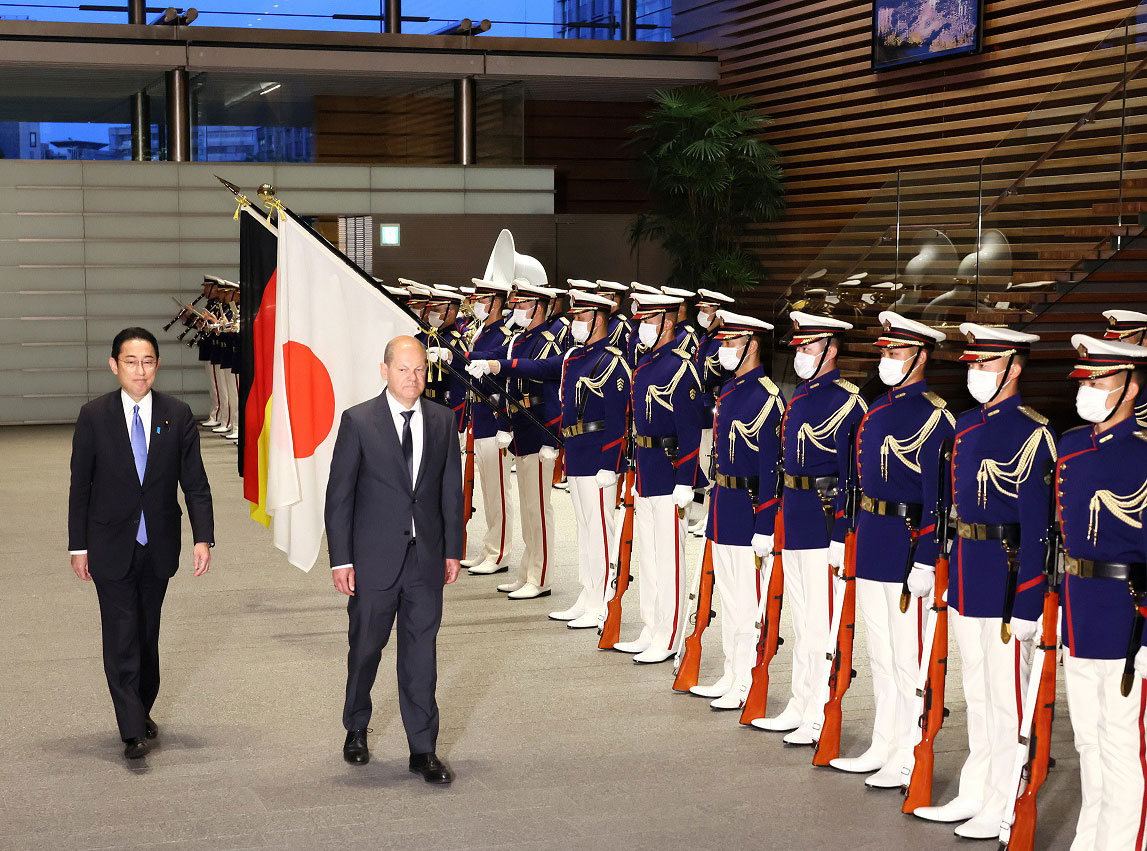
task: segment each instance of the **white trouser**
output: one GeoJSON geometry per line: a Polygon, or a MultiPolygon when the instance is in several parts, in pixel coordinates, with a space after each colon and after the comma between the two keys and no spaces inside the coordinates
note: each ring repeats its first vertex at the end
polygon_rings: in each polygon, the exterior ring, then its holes
{"type": "Polygon", "coordinates": [[[207,375],[207,385],[211,406],[208,415],[208,419],[217,421],[220,413],[220,389],[218,385],[218,378],[215,365],[209,361],[204,364],[207,375]]]}
{"type": "MultiPolygon", "coordinates": [[[[1022,645],[1013,638],[1005,645],[1000,638],[1002,618],[961,617],[954,609],[949,609],[949,623],[961,657],[963,688],[966,702],[969,754],[960,772],[959,797],[982,802],[982,812],[1003,817],[1017,790],[1008,788],[1013,767],[1023,699],[1030,671],[1030,660],[1022,645]]],[[[928,654],[931,648],[923,648],[923,653],[928,654]]]]}
{"type": "MultiPolygon", "coordinates": [[[[711,468],[711,460],[714,447],[713,428],[708,428],[701,431],[698,456],[699,462],[699,470],[707,477],[711,468]]],[[[697,522],[704,524],[707,520],[709,500],[709,490],[704,490],[700,509],[700,513],[695,515],[697,522]]]]}
{"type": "Polygon", "coordinates": [[[600,614],[604,612],[609,592],[606,587],[610,547],[615,531],[615,505],[617,484],[604,489],[598,486],[593,476],[570,476],[568,482],[577,528],[578,550],[578,572],[581,591],[579,602],[587,614],[600,614]]]}
{"type": "Polygon", "coordinates": [[[522,534],[525,548],[516,572],[516,580],[544,588],[548,587],[549,579],[550,554],[555,531],[551,498],[554,460],[543,460],[539,453],[516,457],[516,463],[522,534]]]}
{"type": "Polygon", "coordinates": [[[828,548],[803,550],[782,550],[785,602],[791,610],[793,627],[792,708],[800,714],[802,723],[816,723],[823,711],[823,702],[818,706],[818,699],[823,699],[826,674],[824,661],[828,640],[831,616],[828,548]]]}
{"type": "Polygon", "coordinates": [[[229,371],[217,365],[213,365],[213,372],[217,390],[219,407],[217,419],[223,425],[230,425],[230,386],[227,377],[229,371]]]}
{"type": "Polygon", "coordinates": [[[715,587],[720,599],[721,613],[720,617],[722,645],[725,659],[723,674],[734,682],[749,681],[756,658],[756,646],[758,635],[756,619],[760,596],[761,572],[755,569],[754,551],[751,546],[737,546],[712,544],[715,587]]]}
{"type": "Polygon", "coordinates": [[[1066,694],[1076,747],[1080,760],[1082,806],[1071,851],[1141,851],[1144,847],[1144,815],[1147,810],[1144,778],[1147,768],[1145,763],[1144,716],[1147,709],[1147,681],[1137,676],[1129,697],[1121,696],[1120,687],[1124,660],[1099,660],[1072,657],[1065,649],[1063,661],[1066,694]]]}
{"type": "Polygon", "coordinates": [[[676,505],[670,495],[635,498],[635,543],[638,554],[640,615],[643,623],[642,634],[650,638],[652,651],[673,650],[680,630],[684,629],[687,616],[685,609],[684,566],[684,522],[678,519],[676,505]]]}
{"type": "Polygon", "coordinates": [[[894,759],[899,753],[908,754],[914,745],[918,719],[913,715],[916,678],[919,670],[921,635],[922,605],[920,600],[914,598],[906,614],[898,609],[902,584],[856,579],[856,604],[865,626],[869,661],[872,675],[875,703],[872,750],[886,760],[894,759]]]}
{"type": "Polygon", "coordinates": [[[474,443],[476,475],[480,483],[485,519],[488,527],[482,543],[484,556],[500,564],[509,556],[514,513],[511,499],[512,479],[510,474],[511,458],[508,452],[504,452],[497,447],[495,437],[476,439],[474,443]]]}
{"type": "Polygon", "coordinates": [[[229,415],[227,422],[232,429],[237,429],[239,424],[239,405],[240,399],[237,373],[231,370],[224,370],[227,380],[228,403],[229,415]]]}

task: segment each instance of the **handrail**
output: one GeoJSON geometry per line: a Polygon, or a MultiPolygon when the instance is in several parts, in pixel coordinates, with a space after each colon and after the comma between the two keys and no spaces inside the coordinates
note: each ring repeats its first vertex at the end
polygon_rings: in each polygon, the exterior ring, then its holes
{"type": "Polygon", "coordinates": [[[1096,103],[1053,143],[1038,159],[1033,162],[983,210],[983,215],[987,216],[993,212],[1033,174],[1065,143],[1092,120],[1113,98],[1126,89],[1128,83],[1139,75],[1147,66],[1147,57],[1144,57],[1129,74],[1125,72],[1121,79],[1096,103]]]}

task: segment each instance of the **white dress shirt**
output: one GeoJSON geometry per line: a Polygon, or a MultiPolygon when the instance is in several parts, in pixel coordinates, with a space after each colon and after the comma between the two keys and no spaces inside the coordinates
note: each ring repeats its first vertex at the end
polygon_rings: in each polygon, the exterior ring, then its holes
{"type": "MultiPolygon", "coordinates": [[[[153,397],[150,391],[137,403],[133,401],[129,395],[121,389],[121,402],[123,406],[125,421],[128,437],[130,441],[135,405],[139,404],[139,414],[142,422],[146,447],[150,449],[151,426],[153,403],[153,397]]],[[[87,554],[87,549],[77,551],[70,551],[70,555],[76,555],[87,554]]]]}
{"type": "MultiPolygon", "coordinates": [[[[423,450],[423,428],[421,404],[421,398],[417,399],[412,408],[406,408],[390,394],[387,389],[385,396],[393,423],[401,446],[405,420],[402,414],[412,409],[414,413],[410,420],[413,448],[412,467],[412,485],[417,482],[423,450]]],[[[352,563],[332,566],[332,570],[354,567],[352,563]]],[[[412,517],[411,535],[416,537],[416,531],[412,517]]]]}

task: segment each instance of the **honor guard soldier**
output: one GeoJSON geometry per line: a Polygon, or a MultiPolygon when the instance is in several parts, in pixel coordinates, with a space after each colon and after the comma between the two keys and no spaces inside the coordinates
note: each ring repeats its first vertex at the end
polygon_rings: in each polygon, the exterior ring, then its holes
{"type": "Polygon", "coordinates": [[[765,338],[773,326],[760,320],[721,310],[719,327],[715,336],[719,344],[717,354],[723,371],[730,377],[721,389],[717,403],[713,433],[715,466],[706,535],[711,540],[715,587],[721,601],[721,633],[724,664],[722,676],[711,686],[692,686],[690,693],[713,699],[712,709],[733,710],[742,708],[751,685],[758,631],[755,621],[762,592],[754,557],[768,558],[773,548],[781,422],[786,403],[777,386],[766,374],[761,360],[772,351],[765,338]]]}
{"type": "Polygon", "coordinates": [[[700,339],[697,329],[693,322],[697,304],[698,294],[692,291],[666,286],[662,286],[661,290],[662,294],[680,298],[682,301],[678,308],[676,319],[675,347],[689,352],[690,356],[695,355],[700,339]]]}
{"type": "MultiPolygon", "coordinates": [[[[557,381],[543,381],[521,377],[512,377],[507,380],[507,403],[510,410],[513,439],[509,447],[516,460],[521,526],[525,548],[514,579],[497,587],[512,600],[531,599],[550,595],[549,572],[554,531],[553,512],[550,497],[558,445],[553,433],[558,430],[561,415],[557,381]],[[526,408],[551,431],[542,431],[521,410],[526,408]]],[[[556,294],[552,289],[517,279],[510,299],[514,336],[509,355],[510,359],[544,359],[562,352],[553,333],[548,328],[547,311],[556,294]]]]}
{"type": "MultiPolygon", "coordinates": [[[[697,324],[703,330],[694,359],[697,367],[702,389],[702,430],[699,457],[699,468],[705,476],[709,475],[713,461],[713,422],[716,397],[721,387],[730,374],[719,364],[718,351],[722,343],[717,337],[717,314],[719,309],[728,310],[734,299],[721,293],[704,289],[698,289],[697,324]]],[[[708,511],[709,491],[701,492],[701,509],[695,521],[691,522],[688,528],[689,533],[698,537],[703,535],[708,511]]]]}
{"type": "Polygon", "coordinates": [[[633,374],[632,405],[636,452],[635,542],[640,572],[640,612],[643,626],[637,640],[615,644],[615,650],[635,654],[636,663],[662,663],[673,655],[679,631],[685,628],[684,549],[684,509],[691,503],[698,472],[698,452],[700,437],[700,382],[689,351],[675,347],[675,316],[683,300],[678,296],[638,294],[635,319],[641,343],[647,351],[633,374]]]}
{"type": "MultiPolygon", "coordinates": [[[[627,360],[633,369],[648,350],[642,343],[636,329],[637,322],[635,318],[632,322],[631,333],[628,346],[622,350],[626,352],[627,360]]],[[[636,296],[640,294],[653,295],[662,295],[660,289],[633,280],[630,285],[631,294],[630,303],[632,308],[631,312],[635,315],[637,311],[637,305],[636,296]]]]}
{"type": "Polygon", "coordinates": [[[597,294],[610,300],[613,306],[609,317],[607,335],[609,345],[624,352],[627,350],[632,327],[632,323],[625,311],[625,300],[630,288],[624,284],[600,279],[596,281],[597,287],[597,294]]]}
{"type": "Polygon", "coordinates": [[[937,548],[933,536],[941,444],[953,435],[954,419],[941,398],[928,390],[923,373],[936,344],[946,338],[944,333],[887,310],[878,315],[884,330],[874,345],[883,350],[878,369],[880,379],[890,389],[874,401],[858,426],[857,467],[862,495],[856,535],[856,605],[865,624],[875,698],[875,716],[871,746],[858,758],[836,758],[829,763],[840,770],[858,773],[877,772],[864,781],[872,788],[899,788],[902,768],[912,754],[918,718],[914,714],[915,681],[919,670],[922,613],[918,601],[904,613],[901,609],[902,588],[912,565],[928,568],[935,563],[937,548]]]}
{"type": "MultiPolygon", "coordinates": [[[[1044,417],[1023,404],[1017,386],[1036,335],[964,322],[959,329],[967,341],[960,359],[968,363],[967,388],[979,405],[957,417],[951,465],[956,538],[951,555],[952,577],[948,587],[949,625],[959,649],[966,702],[969,754],[961,771],[957,797],[942,806],[916,808],[913,815],[936,822],[963,822],[954,831],[963,838],[995,839],[1016,790],[1008,788],[1020,720],[1016,694],[1026,689],[1028,655],[1019,644],[1037,639],[1045,583],[1043,570],[1049,514],[1049,483],[1044,479],[1055,454],[1054,438],[1044,417]],[[1000,639],[1004,621],[1010,622],[1011,638],[1005,643],[1000,639]]],[[[913,569],[912,592],[924,596],[932,592],[934,578],[931,565],[913,569]]]]}
{"type": "MultiPolygon", "coordinates": [[[[472,396],[470,400],[470,415],[474,436],[474,452],[475,468],[481,488],[483,507],[487,528],[479,555],[461,562],[472,574],[483,575],[497,573],[507,569],[506,562],[511,550],[513,515],[511,460],[505,449],[512,438],[508,423],[489,405],[472,396]]],[[[510,284],[474,278],[475,293],[472,300],[475,329],[469,355],[471,359],[504,357],[508,355],[512,331],[503,316],[504,308],[511,289],[510,284]]],[[[484,382],[483,390],[500,402],[502,398],[499,382],[484,382]]]]}
{"type": "Polygon", "coordinates": [[[607,331],[610,300],[592,292],[575,288],[570,291],[571,334],[576,348],[544,360],[506,359],[472,363],[471,374],[480,375],[488,370],[516,378],[560,382],[561,424],[567,471],[577,527],[580,593],[572,607],[548,615],[574,629],[597,627],[605,611],[609,552],[615,533],[615,506],[618,477],[624,467],[630,402],[630,373],[622,352],[608,344],[607,331]]]}
{"type": "Polygon", "coordinates": [[[854,326],[839,319],[794,311],[789,315],[794,327],[789,344],[794,349],[794,370],[800,381],[786,410],[783,427],[784,479],[783,505],[784,541],[782,560],[785,598],[792,614],[793,636],[791,696],[783,711],[775,717],[754,720],[754,727],[785,732],[784,743],[799,745],[813,744],[813,725],[820,719],[824,704],[817,705],[823,683],[817,679],[824,669],[824,653],[830,639],[831,604],[830,563],[840,567],[843,559],[844,524],[836,522],[844,513],[845,482],[848,466],[849,436],[868,408],[855,385],[841,377],[837,364],[844,334],[854,326]]]}
{"type": "Polygon", "coordinates": [[[1080,761],[1082,804],[1072,851],[1110,851],[1143,848],[1147,802],[1144,785],[1144,719],[1147,708],[1147,656],[1142,649],[1147,538],[1147,432],[1135,421],[1134,412],[1147,373],[1147,347],[1075,334],[1070,341],[1079,354],[1071,377],[1079,381],[1076,410],[1088,424],[1065,432],[1060,441],[1056,479],[1058,514],[1065,558],[1062,629],[1064,678],[1068,708],[1080,761]]]}
{"type": "MultiPolygon", "coordinates": [[[[1109,321],[1109,326],[1104,335],[1106,339],[1119,340],[1130,344],[1142,346],[1147,345],[1147,313],[1124,310],[1108,310],[1102,314],[1109,321]]],[[[1140,398],[1135,410],[1137,420],[1141,426],[1147,427],[1147,398],[1140,398]]]]}
{"type": "Polygon", "coordinates": [[[418,317],[420,321],[425,319],[426,307],[433,289],[416,281],[404,278],[398,278],[399,284],[408,291],[407,305],[418,317]]]}
{"type": "Polygon", "coordinates": [[[451,409],[455,416],[456,425],[459,431],[463,430],[466,402],[466,386],[459,377],[445,369],[438,361],[442,348],[458,354],[466,351],[465,340],[456,323],[464,296],[459,292],[433,288],[426,303],[423,322],[429,327],[428,331],[420,332],[415,336],[427,349],[429,364],[424,397],[451,409]]]}
{"type": "Polygon", "coordinates": [[[547,287],[554,293],[549,304],[548,313],[547,328],[554,337],[559,347],[564,351],[570,347],[571,343],[569,335],[570,320],[567,314],[568,300],[568,291],[557,287],[547,287]]]}

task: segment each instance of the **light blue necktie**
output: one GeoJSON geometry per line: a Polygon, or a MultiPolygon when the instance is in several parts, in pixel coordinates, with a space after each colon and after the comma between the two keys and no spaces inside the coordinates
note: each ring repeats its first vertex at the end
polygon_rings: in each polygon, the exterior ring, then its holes
{"type": "MultiPolygon", "coordinates": [[[[138,477],[142,486],[145,472],[147,457],[147,444],[142,421],[139,412],[139,405],[134,405],[130,440],[138,477]]],[[[148,541],[144,517],[141,510],[141,515],[136,540],[141,545],[146,545],[148,541]]]]}

